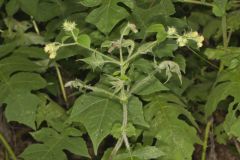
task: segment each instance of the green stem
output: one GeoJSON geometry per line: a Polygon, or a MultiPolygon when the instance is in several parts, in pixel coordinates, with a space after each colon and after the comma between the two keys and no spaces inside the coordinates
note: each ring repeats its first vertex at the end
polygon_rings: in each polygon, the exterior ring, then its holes
{"type": "Polygon", "coordinates": [[[205,62],[210,65],[216,69],[219,69],[219,67],[209,61],[200,55],[195,51],[189,47],[188,48],[191,52],[192,50],[192,54],[193,53],[205,62]]]}
{"type": "Polygon", "coordinates": [[[234,144],[236,148],[239,155],[240,155],[240,146],[237,140],[235,138],[234,140],[234,144]]]}
{"type": "MultiPolygon", "coordinates": [[[[227,22],[226,15],[227,14],[223,15],[222,20],[222,24],[221,22],[222,29],[223,43],[225,54],[227,52],[228,44],[228,42],[231,40],[228,38],[227,31],[227,22]]],[[[224,68],[224,66],[222,62],[220,62],[219,72],[217,73],[220,73],[224,68]]]]}
{"type": "Polygon", "coordinates": [[[223,44],[225,52],[226,52],[228,46],[228,42],[227,29],[226,15],[227,14],[223,15],[222,20],[222,30],[223,40],[223,44]]]}
{"type": "Polygon", "coordinates": [[[13,160],[17,160],[17,158],[15,154],[10,146],[2,134],[0,132],[0,141],[8,152],[10,156],[11,156],[13,160]]]}
{"type": "Polygon", "coordinates": [[[201,160],[206,160],[206,154],[208,142],[209,135],[210,131],[210,126],[211,128],[212,122],[214,120],[210,119],[212,120],[208,121],[207,126],[206,124],[204,139],[203,145],[202,154],[201,160]]]}
{"type": "MultiPolygon", "coordinates": [[[[124,63],[125,64],[129,63],[130,62],[138,56],[141,54],[137,51],[133,54],[131,54],[133,55],[129,57],[124,63]]],[[[148,48],[145,48],[146,53],[149,49],[155,47],[153,46],[157,44],[157,41],[153,42],[152,44],[151,46],[150,44],[148,48]]],[[[145,52],[143,51],[142,51],[140,52],[145,52]]]]}
{"type": "Polygon", "coordinates": [[[36,22],[33,18],[31,15],[31,17],[32,23],[35,31],[39,36],[40,34],[40,32],[36,22]]]}
{"type": "Polygon", "coordinates": [[[112,63],[118,65],[120,65],[118,61],[113,58],[106,55],[101,52],[100,52],[95,49],[89,48],[82,45],[76,42],[72,43],[64,44],[61,44],[61,47],[74,46],[76,45],[88,50],[92,52],[94,52],[101,55],[103,57],[108,60],[110,60],[106,62],[112,63]]]}
{"type": "Polygon", "coordinates": [[[67,105],[68,105],[68,101],[66,91],[64,85],[63,79],[59,68],[57,64],[55,63],[54,65],[56,70],[59,82],[61,91],[62,93],[62,95],[66,104],[67,105]]]}
{"type": "Polygon", "coordinates": [[[116,98],[114,99],[120,100],[121,98],[117,96],[112,93],[105,90],[101,88],[91,86],[80,83],[79,82],[79,87],[81,87],[92,91],[100,93],[105,94],[111,97],[112,98],[116,98]]]}
{"type": "MultiPolygon", "coordinates": [[[[122,104],[123,112],[123,117],[121,129],[122,129],[122,135],[118,140],[109,158],[109,160],[113,160],[111,159],[115,156],[122,145],[124,141],[126,147],[130,154],[131,156],[131,151],[127,135],[126,131],[128,120],[128,108],[127,103],[128,105],[128,100],[129,96],[126,95],[126,91],[124,87],[126,87],[125,86],[121,89],[120,96],[120,103],[122,104]]],[[[122,50],[122,43],[124,34],[128,26],[126,26],[123,31],[122,33],[119,41],[120,41],[119,55],[120,57],[120,70],[121,76],[122,78],[125,74],[125,71],[124,66],[126,63],[124,62],[122,50]]]]}

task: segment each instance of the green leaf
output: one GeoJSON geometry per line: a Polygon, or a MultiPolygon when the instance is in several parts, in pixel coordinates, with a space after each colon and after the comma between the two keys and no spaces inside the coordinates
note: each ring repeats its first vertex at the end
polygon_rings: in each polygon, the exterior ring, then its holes
{"type": "Polygon", "coordinates": [[[94,150],[95,154],[97,154],[97,150],[99,145],[104,138],[111,133],[111,131],[113,124],[117,122],[121,122],[122,112],[120,104],[116,102],[109,99],[96,96],[88,94],[82,96],[77,99],[74,105],[70,116],[70,120],[74,122],[81,122],[86,128],[88,132],[93,143],[94,150]]]}
{"type": "Polygon", "coordinates": [[[173,14],[175,13],[175,9],[173,4],[171,0],[163,0],[159,1],[154,1],[158,4],[155,4],[151,7],[146,9],[139,6],[135,6],[132,11],[132,17],[131,17],[138,27],[139,29],[140,27],[140,31],[139,35],[142,37],[144,37],[144,33],[145,34],[148,27],[154,22],[156,17],[160,15],[168,16],[173,14]]]}
{"type": "Polygon", "coordinates": [[[99,5],[101,2],[101,0],[80,0],[80,3],[85,6],[88,7],[93,7],[99,5]]]}
{"type": "Polygon", "coordinates": [[[10,0],[6,5],[6,9],[8,16],[12,16],[17,12],[19,8],[19,4],[17,0],[10,0]]]}
{"type": "Polygon", "coordinates": [[[8,43],[6,44],[0,45],[0,58],[5,57],[3,56],[7,55],[13,51],[14,51],[14,50],[17,46],[16,42],[10,42],[12,43],[8,43]]]}
{"type": "Polygon", "coordinates": [[[163,42],[157,46],[153,49],[153,54],[160,58],[167,57],[172,57],[174,56],[173,53],[176,49],[177,51],[178,46],[175,41],[171,40],[167,40],[163,42]]]}
{"type": "Polygon", "coordinates": [[[86,34],[84,34],[80,35],[77,39],[77,42],[82,46],[86,48],[90,48],[91,41],[90,37],[86,34]]]}
{"type": "Polygon", "coordinates": [[[31,93],[32,90],[37,90],[45,87],[46,85],[46,81],[39,75],[35,73],[18,73],[14,75],[11,78],[6,81],[2,81],[0,84],[0,101],[7,104],[6,112],[5,110],[6,117],[8,121],[16,121],[20,123],[22,123],[31,127],[31,128],[35,128],[36,111],[40,101],[38,97],[31,93]]]}
{"type": "Polygon", "coordinates": [[[196,130],[178,117],[181,115],[184,115],[193,119],[190,113],[181,106],[177,104],[165,102],[161,100],[157,95],[147,106],[145,112],[145,116],[147,120],[150,124],[150,130],[144,132],[144,137],[156,137],[157,141],[156,145],[166,154],[161,160],[168,160],[172,159],[177,160],[191,160],[194,149],[194,143],[200,143],[200,139],[198,138],[196,130]]]}
{"type": "Polygon", "coordinates": [[[86,21],[92,24],[97,26],[98,29],[102,32],[106,34],[109,34],[116,24],[120,21],[125,18],[129,15],[127,11],[124,7],[122,7],[117,3],[122,3],[128,7],[131,8],[133,7],[133,2],[128,0],[102,0],[101,6],[95,9],[87,16],[86,21]]]}
{"type": "Polygon", "coordinates": [[[102,68],[105,62],[101,55],[97,53],[92,53],[91,56],[83,59],[80,59],[91,66],[94,71],[96,68],[102,68]]]}
{"type": "Polygon", "coordinates": [[[169,81],[172,76],[172,73],[176,73],[182,85],[182,79],[181,70],[178,64],[172,61],[170,61],[166,60],[166,61],[161,62],[157,68],[161,74],[162,69],[163,70],[167,71],[165,72],[167,77],[167,79],[165,83],[169,81]]]}
{"type": "Polygon", "coordinates": [[[217,0],[214,0],[213,5],[212,11],[217,17],[221,17],[226,14],[226,9],[228,1],[229,0],[219,0],[221,1],[217,0]]]}
{"type": "Polygon", "coordinates": [[[61,160],[67,160],[67,157],[63,151],[63,150],[67,150],[77,155],[81,155],[87,157],[89,157],[86,144],[85,144],[84,140],[80,137],[72,136],[67,134],[59,133],[58,133],[54,130],[50,128],[44,128],[40,130],[31,134],[34,138],[36,141],[43,143],[41,144],[33,144],[28,147],[24,151],[20,156],[21,157],[25,159],[23,160],[54,160],[52,159],[61,160]]]}
{"type": "Polygon", "coordinates": [[[147,95],[157,92],[161,91],[165,91],[170,90],[160,82],[157,78],[153,77],[144,83],[139,86],[138,83],[142,81],[140,80],[147,78],[145,77],[141,77],[143,78],[138,80],[140,81],[136,81],[135,83],[136,84],[132,86],[133,90],[133,94],[134,93],[138,95],[147,95]],[[137,89],[133,89],[136,87],[137,85],[137,89]]]}
{"type": "Polygon", "coordinates": [[[154,41],[152,42],[148,42],[143,44],[138,48],[136,52],[138,53],[136,54],[143,54],[152,53],[153,47],[157,46],[156,45],[156,42],[154,41]]]}
{"type": "Polygon", "coordinates": [[[229,107],[228,109],[228,113],[223,124],[224,129],[227,134],[230,138],[234,137],[238,138],[239,142],[240,140],[240,131],[239,127],[240,123],[240,119],[237,115],[237,111],[238,112],[240,111],[240,107],[239,103],[235,108],[236,103],[235,105],[234,101],[229,107]]]}
{"type": "Polygon", "coordinates": [[[132,155],[131,155],[128,153],[124,153],[116,155],[113,159],[114,160],[130,160],[131,156],[135,159],[136,158],[140,160],[143,160],[156,159],[160,157],[163,157],[165,155],[162,151],[162,150],[154,146],[141,146],[143,147],[139,147],[132,152],[132,155]]]}
{"type": "Polygon", "coordinates": [[[141,101],[136,97],[132,97],[129,101],[128,108],[129,116],[129,120],[132,121],[133,124],[145,127],[149,127],[148,123],[145,121],[143,113],[143,106],[141,101]]]}
{"type": "Polygon", "coordinates": [[[210,93],[208,97],[207,104],[206,102],[205,109],[205,114],[206,118],[210,116],[217,108],[218,105],[220,101],[224,100],[229,96],[233,96],[235,101],[236,102],[240,102],[240,98],[239,94],[240,84],[239,77],[238,68],[237,68],[233,70],[226,70],[221,73],[218,78],[213,87],[214,87],[210,93]]]}
{"type": "MultiPolygon", "coordinates": [[[[45,121],[50,125],[56,120],[57,121],[59,121],[59,119],[65,119],[67,116],[66,111],[60,106],[55,102],[48,97],[48,96],[44,94],[40,94],[39,97],[41,100],[41,102],[37,110],[36,119],[36,123],[38,128],[44,120],[45,121]]],[[[54,127],[53,125],[52,127],[54,127]]]]}
{"type": "Polygon", "coordinates": [[[26,0],[19,0],[21,9],[26,13],[29,15],[33,16],[36,20],[41,21],[46,21],[51,19],[55,17],[64,13],[64,9],[63,2],[57,1],[47,0],[43,1],[37,0],[30,0],[32,1],[26,0]]]}
{"type": "Polygon", "coordinates": [[[161,42],[165,40],[167,38],[167,34],[163,25],[161,24],[154,24],[150,26],[147,30],[147,32],[156,32],[157,33],[156,40],[157,38],[157,42],[161,42]]]}
{"type": "Polygon", "coordinates": [[[0,0],[0,7],[1,7],[4,1],[5,0],[0,0]]]}

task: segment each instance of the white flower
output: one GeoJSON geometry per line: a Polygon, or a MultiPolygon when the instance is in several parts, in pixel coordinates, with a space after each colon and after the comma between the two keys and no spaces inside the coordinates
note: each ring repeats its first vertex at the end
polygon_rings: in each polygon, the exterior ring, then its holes
{"type": "Polygon", "coordinates": [[[168,27],[168,29],[167,34],[171,36],[177,34],[177,31],[175,27],[168,27]]]}
{"type": "Polygon", "coordinates": [[[183,35],[191,39],[193,39],[199,36],[198,32],[194,31],[195,32],[189,32],[183,35]]]}
{"type": "Polygon", "coordinates": [[[52,59],[54,59],[56,57],[58,49],[60,48],[60,45],[57,43],[51,43],[47,44],[44,48],[44,51],[49,54],[49,58],[52,59]]]}
{"type": "Polygon", "coordinates": [[[76,27],[76,23],[74,22],[68,21],[66,20],[63,24],[63,29],[66,31],[73,31],[76,27]]]}
{"type": "Polygon", "coordinates": [[[179,38],[178,36],[177,43],[180,47],[186,46],[187,42],[188,44],[188,39],[182,36],[180,36],[179,38]]]}

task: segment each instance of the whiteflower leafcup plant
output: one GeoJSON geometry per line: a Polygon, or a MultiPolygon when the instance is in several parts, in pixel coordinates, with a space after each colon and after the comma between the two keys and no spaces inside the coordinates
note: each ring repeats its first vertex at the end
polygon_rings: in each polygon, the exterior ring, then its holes
{"type": "MultiPolygon", "coordinates": [[[[104,138],[110,134],[117,139],[115,146],[106,152],[104,157],[109,160],[116,159],[121,159],[121,157],[129,157],[133,159],[144,153],[137,153],[139,150],[132,146],[129,138],[138,134],[141,128],[149,129],[149,124],[144,119],[142,104],[139,100],[138,96],[150,95],[155,92],[169,90],[163,85],[169,81],[171,77],[176,75],[182,84],[181,68],[176,62],[169,60],[162,60],[156,57],[153,52],[153,48],[157,46],[167,39],[176,39],[176,44],[180,47],[187,46],[190,42],[194,42],[198,48],[202,47],[204,39],[198,32],[192,31],[180,34],[175,27],[169,27],[165,30],[164,25],[158,24],[150,26],[147,30],[148,34],[156,33],[156,40],[140,44],[128,38],[130,34],[134,34],[138,33],[137,26],[131,23],[127,23],[121,30],[119,39],[106,41],[102,42],[101,51],[98,49],[91,48],[91,40],[89,36],[85,34],[81,34],[75,22],[65,21],[62,27],[66,34],[63,38],[61,42],[53,42],[48,44],[44,47],[44,51],[48,54],[50,59],[54,59],[58,56],[58,52],[61,48],[71,46],[79,46],[90,52],[89,57],[78,60],[87,64],[93,71],[100,73],[100,80],[92,84],[88,84],[80,79],[73,80],[66,83],[64,87],[70,87],[78,89],[83,93],[75,103],[68,119],[68,123],[75,122],[79,122],[83,124],[92,141],[95,154],[97,154],[98,147],[104,138]],[[124,143],[128,153],[124,155],[124,150],[121,149],[124,143]],[[117,154],[121,150],[121,154],[117,154]],[[142,72],[141,69],[146,70],[142,72]]],[[[145,153],[148,158],[158,158],[165,154],[160,145],[159,147],[150,146],[141,152],[150,151],[151,155],[145,153]]]]}

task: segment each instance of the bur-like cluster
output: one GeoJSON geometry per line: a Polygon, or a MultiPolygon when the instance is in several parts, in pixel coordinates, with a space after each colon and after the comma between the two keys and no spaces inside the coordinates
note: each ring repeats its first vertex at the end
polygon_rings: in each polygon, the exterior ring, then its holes
{"type": "Polygon", "coordinates": [[[198,33],[199,32],[193,31],[187,32],[182,35],[179,35],[175,27],[169,27],[167,31],[168,36],[171,38],[176,38],[177,40],[176,39],[178,46],[182,47],[187,45],[190,39],[191,40],[193,41],[196,42],[198,48],[202,47],[203,45],[204,37],[198,33]]]}
{"type": "Polygon", "coordinates": [[[63,24],[63,28],[65,31],[69,31],[69,32],[73,31],[76,27],[76,23],[74,22],[68,21],[66,20],[63,24]]]}
{"type": "Polygon", "coordinates": [[[57,52],[60,47],[60,44],[55,42],[54,43],[50,43],[46,45],[45,44],[44,51],[49,54],[49,58],[52,59],[53,59],[57,56],[57,52]]]}

